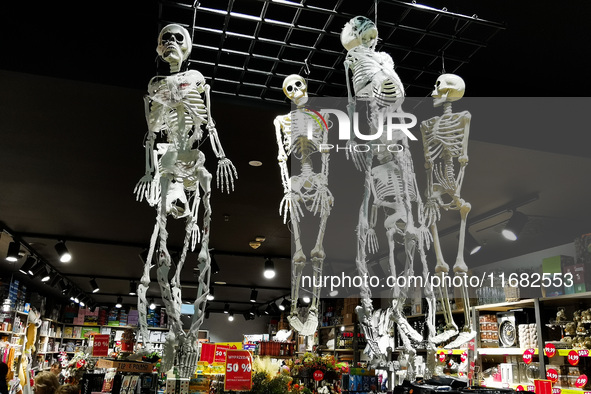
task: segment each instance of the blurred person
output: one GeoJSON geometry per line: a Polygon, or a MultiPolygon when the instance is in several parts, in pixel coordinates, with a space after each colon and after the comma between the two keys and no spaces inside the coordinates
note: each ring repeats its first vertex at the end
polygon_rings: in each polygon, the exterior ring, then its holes
{"type": "Polygon", "coordinates": [[[48,371],[44,371],[36,375],[34,381],[34,388],[35,394],[54,394],[60,385],[59,384],[57,377],[54,373],[48,371]]]}

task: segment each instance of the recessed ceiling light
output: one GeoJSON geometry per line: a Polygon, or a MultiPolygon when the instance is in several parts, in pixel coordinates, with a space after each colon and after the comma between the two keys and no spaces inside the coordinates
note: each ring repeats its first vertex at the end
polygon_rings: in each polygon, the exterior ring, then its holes
{"type": "Polygon", "coordinates": [[[254,161],[249,161],[249,165],[254,166],[252,167],[257,167],[262,166],[263,163],[261,161],[253,160],[254,161]]]}
{"type": "Polygon", "coordinates": [[[228,283],[224,281],[217,281],[213,283],[216,284],[221,285],[225,285],[228,283]]]}

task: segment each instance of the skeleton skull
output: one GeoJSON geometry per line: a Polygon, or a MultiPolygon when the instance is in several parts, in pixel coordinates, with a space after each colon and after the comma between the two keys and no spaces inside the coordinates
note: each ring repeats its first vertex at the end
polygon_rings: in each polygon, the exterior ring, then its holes
{"type": "Polygon", "coordinates": [[[159,35],[158,40],[157,52],[163,60],[170,64],[171,68],[171,72],[176,72],[180,70],[180,66],[190,55],[192,45],[191,38],[188,31],[182,26],[175,24],[169,24],[162,29],[159,35]]]}
{"type": "Polygon", "coordinates": [[[436,80],[435,89],[431,95],[434,99],[434,106],[438,106],[446,102],[451,102],[459,100],[463,97],[465,90],[465,84],[462,78],[454,74],[443,74],[436,80]]]}
{"type": "Polygon", "coordinates": [[[348,50],[350,50],[360,45],[365,46],[373,50],[377,42],[378,32],[375,24],[368,18],[362,16],[358,16],[353,18],[345,24],[340,36],[342,45],[348,50]]]}
{"type": "Polygon", "coordinates": [[[304,105],[308,100],[307,85],[304,79],[300,76],[296,74],[292,74],[285,78],[283,85],[283,91],[288,98],[298,106],[304,105]]]}

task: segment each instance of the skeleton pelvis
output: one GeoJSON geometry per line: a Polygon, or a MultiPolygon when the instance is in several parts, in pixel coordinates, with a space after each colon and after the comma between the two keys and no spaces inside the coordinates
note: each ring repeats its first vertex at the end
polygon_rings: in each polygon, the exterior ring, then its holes
{"type": "Polygon", "coordinates": [[[160,162],[160,170],[162,174],[171,174],[176,178],[184,178],[193,177],[203,165],[205,160],[203,153],[197,150],[190,150],[178,151],[169,146],[169,149],[162,155],[160,162]]]}

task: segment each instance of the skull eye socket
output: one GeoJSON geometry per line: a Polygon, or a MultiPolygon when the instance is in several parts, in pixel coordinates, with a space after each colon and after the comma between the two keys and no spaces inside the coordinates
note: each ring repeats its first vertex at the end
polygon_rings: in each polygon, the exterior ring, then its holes
{"type": "Polygon", "coordinates": [[[293,87],[290,85],[289,84],[286,88],[287,91],[291,93],[293,91],[293,87]]]}
{"type": "Polygon", "coordinates": [[[436,85],[434,86],[439,87],[441,85],[441,81],[439,79],[437,82],[436,80],[436,85]]]}
{"type": "Polygon", "coordinates": [[[184,40],[184,36],[180,33],[174,33],[168,32],[163,34],[162,39],[164,41],[171,41],[173,37],[174,38],[176,42],[182,43],[184,40]]]}
{"type": "Polygon", "coordinates": [[[300,81],[296,81],[295,84],[296,87],[300,88],[302,86],[302,82],[300,81]]]}

